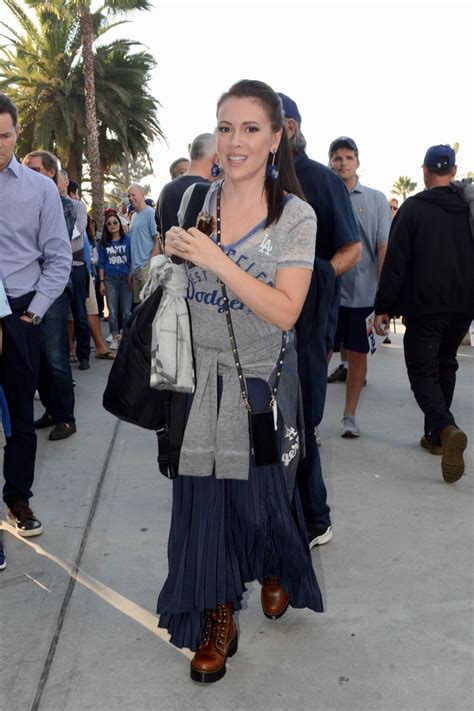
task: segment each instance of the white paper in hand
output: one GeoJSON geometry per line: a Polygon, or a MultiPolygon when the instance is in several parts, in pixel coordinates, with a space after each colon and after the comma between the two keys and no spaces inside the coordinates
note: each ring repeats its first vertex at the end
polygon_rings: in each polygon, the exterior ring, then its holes
{"type": "Polygon", "coordinates": [[[380,341],[380,337],[376,333],[374,326],[375,318],[375,310],[366,318],[366,326],[369,349],[370,354],[374,354],[376,352],[378,345],[380,341]]]}

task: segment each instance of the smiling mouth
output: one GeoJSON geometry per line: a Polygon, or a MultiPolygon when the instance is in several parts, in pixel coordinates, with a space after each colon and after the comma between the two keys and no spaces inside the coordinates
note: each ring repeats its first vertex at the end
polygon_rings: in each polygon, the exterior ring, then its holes
{"type": "Polygon", "coordinates": [[[229,162],[234,163],[241,163],[245,161],[246,160],[246,156],[241,156],[229,155],[228,158],[229,162]]]}

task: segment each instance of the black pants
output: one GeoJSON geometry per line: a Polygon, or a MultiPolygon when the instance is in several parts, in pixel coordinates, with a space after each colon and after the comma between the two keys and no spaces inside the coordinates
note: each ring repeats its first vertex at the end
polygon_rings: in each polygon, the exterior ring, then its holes
{"type": "Polygon", "coordinates": [[[90,354],[90,338],[91,336],[88,321],[86,306],[86,301],[89,291],[89,274],[85,265],[80,266],[73,266],[71,271],[72,291],[70,296],[71,302],[71,310],[73,315],[76,340],[76,353],[79,361],[85,360],[89,360],[90,354]]]}
{"type": "Polygon", "coordinates": [[[456,358],[458,348],[469,327],[472,318],[470,314],[449,314],[432,314],[416,317],[405,317],[406,329],[404,340],[405,359],[411,387],[417,402],[425,416],[425,434],[433,443],[438,441],[440,431],[448,425],[456,423],[450,409],[454,393],[458,364],[456,358]]]}
{"type": "Polygon", "coordinates": [[[33,482],[36,451],[36,436],[34,424],[34,397],[38,379],[42,326],[35,326],[20,319],[19,315],[27,309],[34,295],[31,293],[15,299],[9,299],[13,314],[2,319],[3,333],[3,350],[0,362],[0,377],[7,401],[11,420],[12,436],[8,438],[4,451],[4,462],[3,467],[5,482],[3,493],[4,502],[8,505],[20,500],[28,501],[32,494],[31,489],[33,482]]]}

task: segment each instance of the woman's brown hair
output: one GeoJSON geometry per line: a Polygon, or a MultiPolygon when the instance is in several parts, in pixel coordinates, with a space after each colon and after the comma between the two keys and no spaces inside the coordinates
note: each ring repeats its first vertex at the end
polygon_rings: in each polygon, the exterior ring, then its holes
{"type": "MultiPolygon", "coordinates": [[[[280,174],[275,181],[267,173],[265,179],[265,188],[268,210],[265,228],[279,220],[283,211],[286,193],[293,193],[302,199],[306,200],[296,174],[292,155],[285,129],[284,114],[281,100],[278,94],[266,83],[256,80],[241,80],[233,85],[230,89],[221,96],[217,105],[217,111],[228,98],[253,98],[259,101],[267,113],[274,133],[282,128],[282,134],[279,146],[276,152],[274,163],[280,174]]],[[[267,167],[273,162],[273,154],[269,153],[267,167]]]]}

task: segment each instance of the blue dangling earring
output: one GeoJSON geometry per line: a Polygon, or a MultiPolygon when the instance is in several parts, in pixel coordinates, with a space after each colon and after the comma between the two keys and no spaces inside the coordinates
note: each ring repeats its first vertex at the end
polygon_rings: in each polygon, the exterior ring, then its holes
{"type": "Polygon", "coordinates": [[[273,153],[272,163],[267,167],[267,174],[270,179],[274,181],[276,181],[277,180],[279,176],[279,172],[278,168],[275,164],[275,161],[276,149],[273,153]]]}
{"type": "Polygon", "coordinates": [[[211,173],[212,177],[217,178],[219,175],[221,171],[221,166],[217,163],[213,164],[213,165],[211,169],[211,173]]]}

